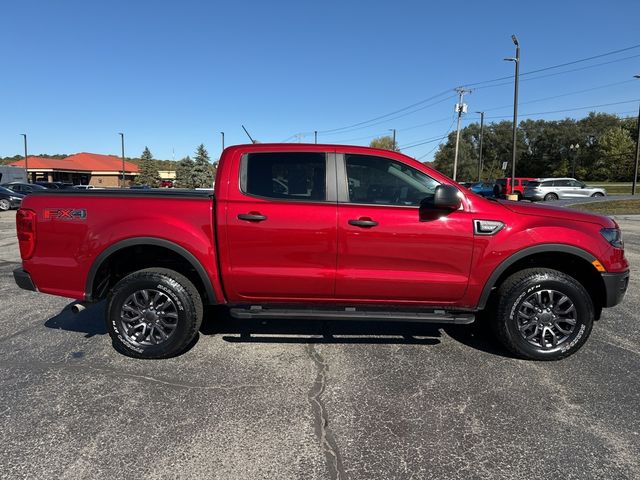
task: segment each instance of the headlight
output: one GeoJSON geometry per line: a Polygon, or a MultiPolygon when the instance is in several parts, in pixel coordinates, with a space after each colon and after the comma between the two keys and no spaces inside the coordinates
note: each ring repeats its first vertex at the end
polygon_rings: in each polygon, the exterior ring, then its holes
{"type": "Polygon", "coordinates": [[[613,246],[617,248],[622,248],[624,247],[621,230],[617,228],[605,228],[600,231],[603,237],[613,246]]]}
{"type": "Polygon", "coordinates": [[[22,199],[22,197],[16,197],[12,196],[11,195],[10,200],[14,201],[18,201],[22,199]]]}

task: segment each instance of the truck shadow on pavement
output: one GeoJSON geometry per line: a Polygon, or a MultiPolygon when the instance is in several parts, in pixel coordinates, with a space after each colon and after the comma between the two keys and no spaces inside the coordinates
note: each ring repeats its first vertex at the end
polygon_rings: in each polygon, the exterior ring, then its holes
{"type": "Polygon", "coordinates": [[[77,302],[74,301],[69,304],[59,313],[45,322],[45,326],[49,328],[84,333],[86,339],[98,335],[104,335],[108,333],[106,328],[105,319],[105,303],[104,301],[88,307],[84,310],[76,314],[71,311],[71,307],[77,302]]]}

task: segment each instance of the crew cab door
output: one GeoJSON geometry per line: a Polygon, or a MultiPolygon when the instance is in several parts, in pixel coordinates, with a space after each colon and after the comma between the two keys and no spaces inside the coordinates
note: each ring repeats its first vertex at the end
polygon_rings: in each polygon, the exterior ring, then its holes
{"type": "Polygon", "coordinates": [[[223,277],[226,293],[230,302],[259,301],[290,301],[333,297],[337,248],[336,220],[337,206],[335,167],[335,155],[319,151],[303,152],[266,152],[242,154],[236,175],[231,175],[226,210],[226,220],[221,237],[227,253],[223,277]]]}
{"type": "Polygon", "coordinates": [[[338,186],[338,260],[336,276],[336,298],[347,300],[396,302],[401,301],[442,304],[456,301],[464,295],[469,279],[473,242],[473,224],[471,215],[463,210],[447,213],[430,211],[420,219],[420,201],[432,195],[439,183],[418,169],[393,159],[369,155],[339,154],[337,158],[338,186]]]}

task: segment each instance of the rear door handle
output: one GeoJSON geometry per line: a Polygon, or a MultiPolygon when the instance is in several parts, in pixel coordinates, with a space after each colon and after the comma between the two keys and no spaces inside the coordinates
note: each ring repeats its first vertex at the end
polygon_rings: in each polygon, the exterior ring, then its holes
{"type": "Polygon", "coordinates": [[[355,226],[366,228],[370,228],[378,225],[378,222],[370,219],[366,219],[362,218],[360,219],[352,219],[348,221],[349,224],[355,226]]]}
{"type": "Polygon", "coordinates": [[[267,218],[266,216],[258,213],[249,213],[247,214],[238,214],[237,217],[240,220],[248,221],[253,222],[260,222],[266,220],[267,218]]]}

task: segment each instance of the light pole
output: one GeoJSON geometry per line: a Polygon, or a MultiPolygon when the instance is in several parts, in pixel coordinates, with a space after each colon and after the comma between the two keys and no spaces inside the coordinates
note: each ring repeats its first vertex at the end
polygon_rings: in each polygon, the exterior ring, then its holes
{"type": "Polygon", "coordinates": [[[459,100],[455,107],[455,110],[457,114],[457,128],[455,148],[454,155],[453,174],[452,178],[455,182],[457,174],[457,166],[458,160],[459,144],[461,121],[462,114],[467,112],[467,106],[463,103],[464,95],[467,93],[471,93],[471,91],[460,87],[455,89],[459,96],[459,100]]]}
{"type": "Polygon", "coordinates": [[[317,144],[318,131],[314,131],[314,143],[317,144]]]}
{"type": "Polygon", "coordinates": [[[225,134],[222,130],[220,133],[221,133],[222,149],[223,152],[225,148],[225,134]]]}
{"type": "Polygon", "coordinates": [[[125,188],[125,156],[124,137],[124,133],[119,132],[120,137],[121,135],[121,145],[122,165],[122,181],[121,188],[125,188]]]}
{"type": "Polygon", "coordinates": [[[516,158],[517,148],[516,139],[517,141],[517,120],[518,98],[519,71],[520,59],[520,48],[518,40],[515,34],[512,36],[512,40],[516,48],[516,53],[515,57],[504,58],[507,61],[511,61],[515,62],[514,100],[513,124],[512,145],[512,163],[511,186],[511,194],[514,195],[516,158]]]}
{"type": "Polygon", "coordinates": [[[24,146],[25,166],[25,172],[27,180],[27,183],[30,183],[30,178],[28,170],[28,158],[27,139],[27,135],[28,134],[24,133],[23,134],[19,134],[24,137],[24,146]]]}
{"type": "Polygon", "coordinates": [[[575,169],[576,157],[580,146],[577,142],[576,144],[571,144],[569,148],[571,153],[572,161],[572,178],[576,179],[575,174],[575,169]]]}
{"type": "Polygon", "coordinates": [[[396,146],[396,129],[389,129],[393,134],[392,139],[393,141],[392,146],[392,150],[394,150],[395,152],[396,146]]]}
{"type": "Polygon", "coordinates": [[[480,127],[480,141],[479,150],[478,173],[478,182],[482,181],[481,180],[481,175],[483,166],[482,164],[483,144],[484,122],[484,112],[475,112],[480,114],[481,118],[480,127]]]}
{"type": "MultiPolygon", "coordinates": [[[[635,195],[637,183],[638,170],[640,155],[640,106],[639,108],[637,125],[638,133],[637,131],[636,150],[635,159],[633,180],[632,187],[632,195],[635,195]]],[[[640,75],[634,75],[634,78],[640,79],[640,75]]]]}

